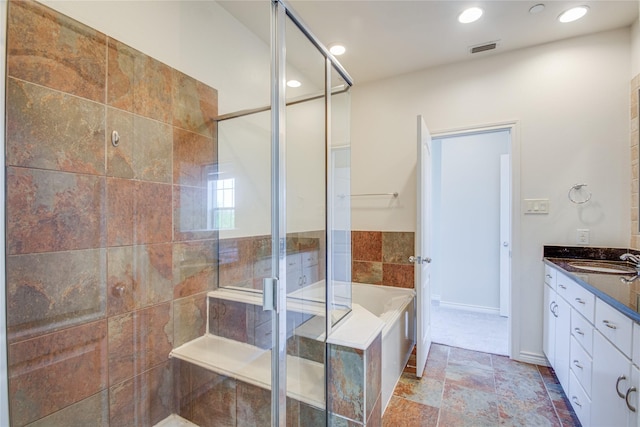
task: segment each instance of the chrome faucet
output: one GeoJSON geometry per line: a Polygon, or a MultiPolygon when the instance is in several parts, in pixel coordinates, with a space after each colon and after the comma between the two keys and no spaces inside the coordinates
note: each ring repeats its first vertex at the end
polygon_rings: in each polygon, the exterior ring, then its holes
{"type": "Polygon", "coordinates": [[[639,270],[640,270],[640,256],[635,255],[630,253],[626,253],[622,255],[621,254],[620,259],[624,261],[629,261],[633,263],[635,263],[635,267],[639,270]]]}

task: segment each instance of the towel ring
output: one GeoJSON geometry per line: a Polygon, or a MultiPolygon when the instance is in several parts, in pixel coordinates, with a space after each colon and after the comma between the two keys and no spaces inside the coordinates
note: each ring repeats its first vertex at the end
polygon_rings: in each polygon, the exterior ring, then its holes
{"type": "Polygon", "coordinates": [[[568,197],[570,201],[576,204],[583,204],[587,202],[591,199],[592,195],[592,193],[587,191],[588,195],[587,196],[584,200],[577,200],[575,197],[578,191],[587,186],[587,184],[575,184],[570,188],[568,193],[568,197]]]}

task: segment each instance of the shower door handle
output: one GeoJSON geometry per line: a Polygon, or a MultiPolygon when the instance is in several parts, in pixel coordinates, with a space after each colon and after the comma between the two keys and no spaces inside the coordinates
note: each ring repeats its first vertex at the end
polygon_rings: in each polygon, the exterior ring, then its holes
{"type": "Polygon", "coordinates": [[[275,297],[278,284],[278,279],[274,278],[263,278],[263,311],[275,311],[277,307],[275,297]]]}

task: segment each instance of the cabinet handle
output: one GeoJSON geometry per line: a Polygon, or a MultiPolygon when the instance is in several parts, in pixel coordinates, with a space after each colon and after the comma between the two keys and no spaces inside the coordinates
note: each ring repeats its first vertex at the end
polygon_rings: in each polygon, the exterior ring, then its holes
{"type": "Polygon", "coordinates": [[[625,394],[622,394],[619,390],[619,383],[622,381],[627,379],[625,375],[620,375],[622,376],[619,376],[616,382],[616,391],[619,397],[623,399],[625,399],[625,394]]]}
{"type": "Polygon", "coordinates": [[[580,404],[578,399],[576,395],[572,396],[572,402],[579,407],[582,407],[582,405],[580,404]]]}
{"type": "Polygon", "coordinates": [[[630,394],[637,391],[636,387],[632,387],[628,389],[625,396],[625,401],[627,406],[630,411],[635,412],[636,412],[636,408],[632,406],[629,402],[629,398],[630,394]]]}
{"type": "Polygon", "coordinates": [[[557,285],[561,288],[566,290],[567,288],[565,285],[561,284],[557,285]]]}
{"type": "Polygon", "coordinates": [[[580,365],[579,360],[573,360],[573,362],[574,366],[575,366],[580,369],[583,369],[583,367],[584,366],[580,365]]]}
{"type": "Polygon", "coordinates": [[[577,327],[575,328],[574,329],[574,330],[577,334],[582,335],[584,336],[584,332],[580,330],[581,329],[577,327]]]}
{"type": "Polygon", "coordinates": [[[584,304],[582,305],[586,304],[586,302],[580,298],[575,298],[575,301],[579,303],[580,304],[584,304]]]}
{"type": "Polygon", "coordinates": [[[617,326],[609,321],[607,320],[603,320],[602,323],[606,324],[604,325],[611,329],[617,329],[617,326]]]}
{"type": "Polygon", "coordinates": [[[546,277],[550,279],[554,277],[550,274],[546,274],[546,277]]]}

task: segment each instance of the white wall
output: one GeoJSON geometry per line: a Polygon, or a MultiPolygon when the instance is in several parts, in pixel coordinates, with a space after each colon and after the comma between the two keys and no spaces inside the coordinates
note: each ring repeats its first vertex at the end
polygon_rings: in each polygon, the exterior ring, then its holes
{"type": "MultiPolygon", "coordinates": [[[[640,15],[638,19],[633,25],[631,31],[631,55],[632,61],[631,76],[632,78],[639,74],[640,74],[640,15]]],[[[639,2],[639,10],[640,8],[640,0],[639,2]]]]}
{"type": "Polygon", "coordinates": [[[352,188],[354,192],[399,191],[400,197],[396,204],[361,206],[353,205],[353,230],[415,231],[415,176],[416,152],[415,116],[422,113],[432,133],[514,120],[519,120],[516,143],[521,157],[514,159],[521,183],[515,190],[521,198],[550,198],[551,214],[541,216],[519,216],[520,226],[514,238],[514,293],[519,299],[514,306],[515,357],[542,355],[542,247],[546,244],[575,244],[576,228],[590,228],[593,246],[627,246],[630,232],[629,169],[629,106],[630,34],[627,28],[476,59],[470,62],[440,67],[354,87],[352,117],[352,188]],[[587,184],[593,195],[591,203],[582,209],[568,201],[567,190],[577,182],[587,184]]]}
{"type": "MultiPolygon", "coordinates": [[[[223,121],[219,124],[218,137],[218,150],[219,170],[225,175],[236,179],[236,215],[235,230],[220,230],[220,238],[267,235],[271,232],[271,151],[270,112],[263,112],[238,118],[223,121]]],[[[325,168],[324,105],[323,98],[287,107],[287,117],[286,132],[287,144],[286,153],[287,231],[291,233],[307,231],[323,230],[326,226],[325,217],[325,168]]]]}
{"type": "Polygon", "coordinates": [[[498,312],[500,302],[500,155],[509,153],[510,131],[504,130],[494,132],[455,136],[442,139],[434,139],[433,162],[440,165],[434,168],[433,187],[439,196],[433,202],[434,218],[433,245],[433,259],[441,261],[434,264],[432,270],[433,293],[439,293],[441,305],[459,306],[498,312]]]}

